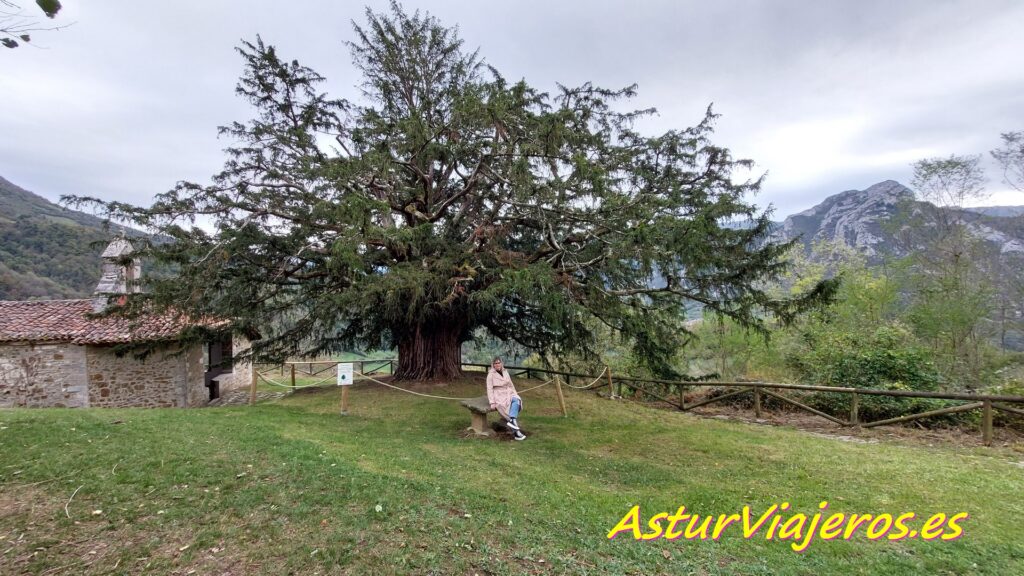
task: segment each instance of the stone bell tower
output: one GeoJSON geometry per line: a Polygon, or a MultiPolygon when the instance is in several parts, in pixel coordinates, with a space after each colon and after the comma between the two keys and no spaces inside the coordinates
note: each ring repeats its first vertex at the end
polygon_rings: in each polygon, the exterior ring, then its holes
{"type": "Polygon", "coordinates": [[[131,257],[135,250],[122,232],[106,247],[101,256],[102,260],[101,277],[94,291],[94,296],[100,309],[105,308],[108,302],[117,300],[121,296],[134,292],[139,292],[140,288],[135,282],[141,278],[141,259],[131,257]]]}

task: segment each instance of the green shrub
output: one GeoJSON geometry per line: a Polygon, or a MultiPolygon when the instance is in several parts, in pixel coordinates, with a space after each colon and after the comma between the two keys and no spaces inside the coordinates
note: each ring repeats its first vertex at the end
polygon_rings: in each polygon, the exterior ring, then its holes
{"type": "MultiPolygon", "coordinates": [[[[941,376],[926,350],[917,345],[908,330],[898,323],[890,323],[866,337],[821,330],[806,335],[807,348],[802,352],[791,354],[788,361],[805,382],[819,385],[868,389],[912,391],[937,391],[942,383],[941,376]]],[[[919,398],[907,398],[861,395],[859,399],[859,413],[862,420],[875,420],[900,416],[937,408],[947,405],[945,401],[919,398]]],[[[845,414],[849,412],[852,399],[850,394],[822,392],[808,396],[809,405],[834,414],[845,414]]]]}

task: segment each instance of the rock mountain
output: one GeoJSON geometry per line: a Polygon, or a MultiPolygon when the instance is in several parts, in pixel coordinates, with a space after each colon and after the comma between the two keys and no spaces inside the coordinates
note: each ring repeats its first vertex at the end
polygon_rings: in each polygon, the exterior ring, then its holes
{"type": "MultiPolygon", "coordinates": [[[[887,180],[871,186],[864,190],[851,190],[830,196],[816,206],[788,217],[778,225],[774,234],[777,239],[791,239],[799,236],[807,249],[818,241],[840,241],[861,251],[876,262],[886,255],[903,256],[907,250],[896,243],[891,219],[899,214],[918,210],[927,205],[917,200],[910,189],[895,181],[887,180]]],[[[962,211],[962,215],[973,235],[988,242],[1001,253],[1024,256],[1024,206],[971,208],[962,211]]]]}

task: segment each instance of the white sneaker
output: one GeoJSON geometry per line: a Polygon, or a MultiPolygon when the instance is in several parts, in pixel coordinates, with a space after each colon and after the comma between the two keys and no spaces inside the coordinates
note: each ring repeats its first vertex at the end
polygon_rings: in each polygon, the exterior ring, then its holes
{"type": "Polygon", "coordinates": [[[517,422],[516,418],[511,418],[506,423],[507,427],[513,430],[519,432],[520,428],[517,422]]]}
{"type": "Polygon", "coordinates": [[[526,435],[520,431],[517,431],[514,437],[514,440],[519,441],[525,440],[526,439],[526,435]]]}

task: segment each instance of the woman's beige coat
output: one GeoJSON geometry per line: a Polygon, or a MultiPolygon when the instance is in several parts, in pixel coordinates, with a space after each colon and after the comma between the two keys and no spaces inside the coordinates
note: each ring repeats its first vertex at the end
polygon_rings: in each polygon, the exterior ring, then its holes
{"type": "MultiPolygon", "coordinates": [[[[501,375],[492,368],[488,372],[486,382],[488,399],[490,404],[495,405],[502,417],[508,420],[510,406],[513,398],[519,397],[510,377],[508,369],[504,369],[501,375]]],[[[520,403],[522,407],[522,400],[520,397],[520,403]]]]}

